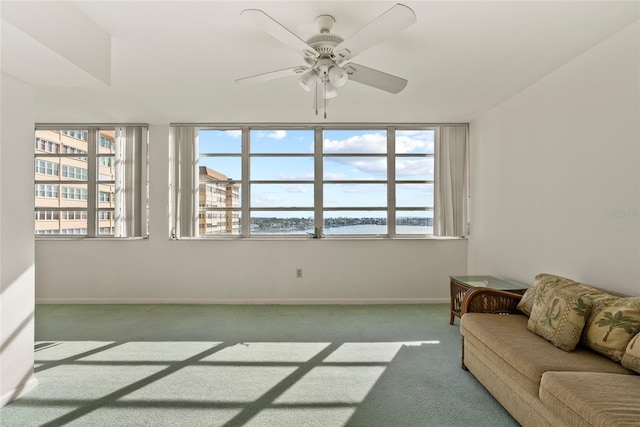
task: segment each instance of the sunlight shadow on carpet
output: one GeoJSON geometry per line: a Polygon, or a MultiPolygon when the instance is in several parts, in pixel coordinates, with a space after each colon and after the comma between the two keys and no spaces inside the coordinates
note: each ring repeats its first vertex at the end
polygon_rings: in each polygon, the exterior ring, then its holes
{"type": "MultiPolygon", "coordinates": [[[[100,324],[95,326],[98,333],[49,329],[35,349],[35,369],[40,385],[29,394],[2,409],[2,422],[12,426],[50,426],[67,425],[90,426],[118,425],[191,426],[320,426],[324,427],[404,425],[409,426],[518,426],[473,377],[459,367],[459,331],[446,323],[448,312],[445,307],[381,307],[266,307],[245,308],[213,307],[194,314],[203,307],[190,308],[192,340],[157,339],[161,336],[149,325],[140,326],[144,331],[151,330],[154,339],[130,339],[141,333],[133,328],[129,337],[123,333],[120,340],[78,339],[82,337],[116,337],[100,324]],[[214,331],[198,340],[207,324],[215,324],[208,315],[230,327],[221,334],[214,331]],[[292,312],[301,315],[288,339],[280,328],[290,321],[292,312]],[[263,316],[266,311],[287,314],[267,321],[251,317],[253,312],[263,316]],[[77,340],[54,340],[54,336],[67,334],[77,340]],[[229,339],[260,336],[263,340],[229,339]],[[225,321],[220,314],[226,312],[233,314],[225,321]]],[[[116,307],[114,321],[123,327],[128,315],[140,324],[138,307],[116,307]]],[[[163,313],[176,309],[181,317],[187,313],[184,307],[144,307],[151,320],[166,319],[163,313]]],[[[93,308],[82,306],[76,311],[71,307],[74,320],[91,313],[93,308]]],[[[107,321],[107,308],[98,306],[102,321],[107,321]]],[[[176,334],[186,328],[181,324],[176,334]]]]}

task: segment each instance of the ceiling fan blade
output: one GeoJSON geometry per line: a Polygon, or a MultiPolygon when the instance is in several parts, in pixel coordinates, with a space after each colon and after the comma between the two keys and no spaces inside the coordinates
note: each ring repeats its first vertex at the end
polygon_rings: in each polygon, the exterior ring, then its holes
{"type": "Polygon", "coordinates": [[[305,72],[309,68],[298,66],[269,72],[259,74],[238,79],[234,80],[238,84],[250,84],[259,83],[290,76],[296,75],[300,75],[305,72]]]}
{"type": "Polygon", "coordinates": [[[241,16],[245,17],[251,20],[256,26],[284,44],[289,46],[306,57],[316,58],[319,55],[317,51],[310,46],[296,35],[260,9],[246,9],[241,12],[241,16]]]}
{"type": "Polygon", "coordinates": [[[408,82],[407,80],[384,72],[353,63],[349,63],[345,68],[347,71],[350,80],[376,88],[390,93],[397,94],[405,88],[408,82]]]}
{"type": "Polygon", "coordinates": [[[416,16],[412,9],[402,4],[397,4],[363,27],[334,47],[333,52],[337,58],[342,58],[343,61],[349,60],[369,48],[390,36],[417,22],[416,16]]]}

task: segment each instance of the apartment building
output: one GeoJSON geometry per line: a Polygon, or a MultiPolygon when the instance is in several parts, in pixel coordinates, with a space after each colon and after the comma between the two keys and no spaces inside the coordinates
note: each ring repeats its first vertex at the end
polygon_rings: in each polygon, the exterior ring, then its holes
{"type": "Polygon", "coordinates": [[[113,236],[115,229],[115,160],[114,130],[101,130],[96,145],[97,156],[96,168],[97,175],[90,179],[89,170],[89,132],[85,130],[37,130],[35,134],[35,235],[86,235],[88,228],[88,214],[89,202],[92,197],[96,200],[98,217],[97,222],[98,235],[113,236]],[[89,183],[97,181],[97,187],[89,183]],[[92,188],[98,188],[96,195],[92,188]]]}
{"type": "Polygon", "coordinates": [[[205,166],[199,166],[199,205],[200,209],[199,218],[199,230],[200,234],[239,234],[240,230],[240,215],[238,209],[232,210],[227,208],[240,208],[240,185],[234,182],[230,182],[227,176],[205,166]]]}

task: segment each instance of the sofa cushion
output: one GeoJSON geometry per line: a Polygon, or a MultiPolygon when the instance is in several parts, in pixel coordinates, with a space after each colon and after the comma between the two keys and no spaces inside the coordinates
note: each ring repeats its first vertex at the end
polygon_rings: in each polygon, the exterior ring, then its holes
{"type": "Polygon", "coordinates": [[[598,426],[602,427],[638,425],[640,418],[640,376],[605,373],[573,372],[547,372],[541,378],[540,399],[552,412],[572,426],[598,426]]]}
{"type": "Polygon", "coordinates": [[[640,330],[640,297],[631,297],[627,298],[618,298],[601,301],[595,305],[592,312],[588,318],[583,335],[583,341],[586,346],[616,361],[620,361],[630,341],[640,330]]]}
{"type": "Polygon", "coordinates": [[[622,358],[621,362],[623,366],[636,372],[640,373],[640,333],[631,339],[622,358]]]}
{"type": "Polygon", "coordinates": [[[467,313],[462,316],[461,323],[461,332],[464,336],[465,344],[469,340],[473,341],[475,347],[482,353],[481,357],[492,360],[497,366],[501,366],[505,374],[509,376],[513,382],[516,382],[534,397],[538,396],[540,381],[544,372],[551,371],[566,371],[607,372],[625,374],[631,373],[619,364],[583,347],[578,347],[575,351],[568,353],[553,346],[549,342],[527,330],[527,317],[523,315],[502,315],[482,313],[467,313]]]}
{"type": "Polygon", "coordinates": [[[545,273],[541,273],[535,276],[532,286],[526,290],[522,298],[516,308],[528,316],[532,313],[531,312],[536,294],[536,291],[538,291],[545,285],[553,286],[554,287],[562,286],[576,282],[573,280],[559,276],[545,273]]]}
{"type": "Polygon", "coordinates": [[[582,284],[574,282],[564,284],[548,283],[539,285],[534,297],[534,301],[528,324],[528,329],[551,342],[557,347],[567,351],[573,351],[580,340],[587,317],[590,313],[594,302],[597,298],[602,298],[604,293],[598,289],[582,284]]]}

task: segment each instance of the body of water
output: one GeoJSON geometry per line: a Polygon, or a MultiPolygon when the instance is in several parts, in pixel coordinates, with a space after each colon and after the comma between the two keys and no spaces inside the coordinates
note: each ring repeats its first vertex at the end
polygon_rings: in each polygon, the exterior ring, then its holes
{"type": "MultiPolygon", "coordinates": [[[[324,235],[337,235],[360,234],[381,234],[383,235],[387,233],[387,227],[383,225],[367,224],[359,225],[339,227],[331,227],[324,229],[324,235]]],[[[432,234],[433,230],[433,227],[411,226],[396,226],[396,234],[432,234]]]]}
{"type": "MultiPolygon", "coordinates": [[[[387,227],[384,225],[365,224],[359,225],[337,227],[324,228],[324,236],[337,235],[361,235],[365,234],[372,235],[383,235],[387,234],[387,227]]],[[[411,226],[396,226],[396,235],[423,234],[433,234],[433,227],[411,226]]],[[[313,234],[313,229],[307,230],[271,230],[262,234],[313,234]]]]}

